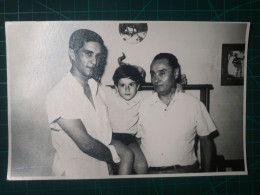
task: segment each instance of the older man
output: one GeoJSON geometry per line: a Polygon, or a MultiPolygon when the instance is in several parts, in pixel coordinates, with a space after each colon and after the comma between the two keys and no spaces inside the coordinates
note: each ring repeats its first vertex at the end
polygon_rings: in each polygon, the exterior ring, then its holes
{"type": "Polygon", "coordinates": [[[72,33],[69,42],[69,55],[72,66],[70,71],[66,75],[49,93],[47,99],[46,104],[53,145],[56,150],[53,165],[53,172],[55,176],[64,176],[68,178],[86,178],[103,177],[108,176],[108,168],[106,163],[119,162],[120,160],[113,146],[109,145],[111,141],[112,132],[107,115],[107,110],[104,104],[104,95],[99,87],[99,83],[105,63],[106,57],[106,50],[102,38],[95,32],[85,29],[81,29],[72,33]]]}
{"type": "Polygon", "coordinates": [[[161,53],[154,58],[150,67],[151,80],[154,87],[155,93],[143,101],[140,107],[139,116],[139,135],[141,138],[141,148],[143,151],[147,160],[149,168],[149,173],[155,174],[160,173],[174,173],[199,172],[199,165],[195,153],[194,146],[196,134],[199,136],[202,154],[202,162],[201,166],[203,171],[210,171],[213,152],[213,142],[210,135],[216,128],[211,118],[204,105],[197,99],[185,93],[179,92],[176,91],[176,84],[180,79],[180,67],[177,59],[174,55],[167,53],[161,53]]]}

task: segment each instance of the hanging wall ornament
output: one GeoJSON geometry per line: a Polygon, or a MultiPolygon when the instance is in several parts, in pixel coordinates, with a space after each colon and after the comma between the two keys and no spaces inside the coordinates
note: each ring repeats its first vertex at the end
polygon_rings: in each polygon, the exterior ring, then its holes
{"type": "Polygon", "coordinates": [[[124,41],[128,43],[133,44],[139,43],[144,40],[147,34],[148,28],[148,27],[147,23],[120,23],[119,26],[119,31],[120,35],[124,41]]]}

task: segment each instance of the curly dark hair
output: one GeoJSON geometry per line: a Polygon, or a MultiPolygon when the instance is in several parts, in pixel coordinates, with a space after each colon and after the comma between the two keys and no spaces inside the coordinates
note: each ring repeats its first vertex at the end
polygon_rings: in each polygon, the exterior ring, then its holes
{"type": "Polygon", "coordinates": [[[94,79],[98,82],[100,82],[103,74],[106,63],[107,55],[108,52],[103,40],[101,36],[95,32],[87,29],[81,29],[74,31],[71,35],[69,41],[69,48],[76,52],[81,48],[82,48],[85,42],[96,42],[100,44],[102,49],[102,53],[99,65],[94,69],[93,78],[94,79]]]}
{"type": "Polygon", "coordinates": [[[133,80],[134,81],[138,84],[142,84],[143,80],[143,78],[137,68],[131,65],[123,65],[119,67],[115,70],[113,77],[114,84],[117,86],[120,79],[123,78],[128,78],[133,80]]]}

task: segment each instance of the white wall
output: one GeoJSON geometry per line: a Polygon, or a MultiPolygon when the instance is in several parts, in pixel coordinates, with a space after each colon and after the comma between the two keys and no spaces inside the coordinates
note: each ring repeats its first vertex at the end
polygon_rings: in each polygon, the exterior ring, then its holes
{"type": "Polygon", "coordinates": [[[246,24],[227,23],[183,22],[148,22],[148,34],[142,42],[137,44],[126,44],[119,35],[118,28],[119,22],[97,22],[16,22],[8,23],[6,27],[7,43],[8,85],[8,94],[11,123],[9,127],[12,133],[13,167],[17,168],[17,174],[27,175],[49,174],[53,153],[44,104],[46,94],[63,76],[71,68],[67,53],[69,36],[75,29],[86,28],[96,31],[102,36],[109,51],[106,69],[102,80],[103,84],[112,84],[112,74],[118,66],[117,59],[123,51],[126,55],[126,62],[142,66],[147,72],[147,81],[150,82],[149,67],[154,56],[161,52],[171,52],[178,58],[182,68],[182,72],[187,75],[189,84],[212,84],[214,88],[211,92],[210,113],[221,135],[215,139],[218,154],[224,154],[226,159],[243,159],[243,86],[220,86],[221,72],[221,57],[222,43],[245,43],[246,24]]]}

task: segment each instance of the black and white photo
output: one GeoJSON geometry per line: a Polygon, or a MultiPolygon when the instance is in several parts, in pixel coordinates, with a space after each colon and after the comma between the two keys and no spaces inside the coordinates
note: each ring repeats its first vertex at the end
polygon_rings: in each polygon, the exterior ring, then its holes
{"type": "Polygon", "coordinates": [[[7,65],[9,142],[7,180],[93,179],[200,176],[229,175],[247,175],[245,132],[246,94],[246,69],[249,28],[250,24],[245,22],[206,22],[134,21],[52,21],[48,22],[6,22],[7,65]]]}

